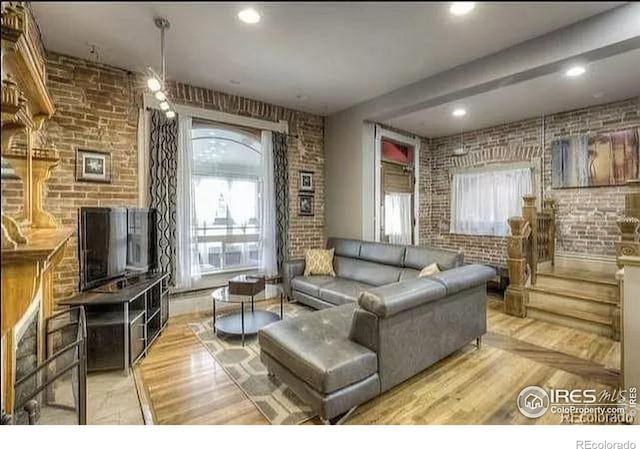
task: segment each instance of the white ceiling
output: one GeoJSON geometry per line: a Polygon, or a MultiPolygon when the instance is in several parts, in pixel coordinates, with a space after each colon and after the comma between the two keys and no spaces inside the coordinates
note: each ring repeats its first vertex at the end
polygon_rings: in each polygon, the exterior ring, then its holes
{"type": "Polygon", "coordinates": [[[329,114],[453,67],[565,26],[616,6],[623,2],[478,3],[474,11],[463,17],[452,16],[448,11],[449,3],[346,3],[328,2],[255,4],[263,17],[258,25],[243,24],[235,18],[243,3],[131,2],[31,2],[48,50],[88,58],[91,43],[97,45],[102,62],[135,71],[143,71],[147,65],[159,66],[159,32],[152,22],[154,17],[161,16],[170,19],[171,28],[167,34],[167,70],[169,78],[315,113],[329,114]]]}
{"type": "Polygon", "coordinates": [[[528,81],[512,85],[450,103],[422,110],[389,120],[387,124],[422,136],[431,137],[443,136],[520,120],[546,114],[567,111],[628,98],[640,95],[640,49],[627,52],[586,65],[587,71],[583,76],[568,79],[562,72],[544,76],[528,81]],[[452,117],[452,111],[457,108],[467,109],[467,114],[463,117],[452,117]]]}

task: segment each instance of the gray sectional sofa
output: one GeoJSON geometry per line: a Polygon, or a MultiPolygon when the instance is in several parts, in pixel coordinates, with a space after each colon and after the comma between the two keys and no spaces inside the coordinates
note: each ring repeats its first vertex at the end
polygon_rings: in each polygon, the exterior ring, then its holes
{"type": "Polygon", "coordinates": [[[492,268],[479,265],[462,266],[463,256],[459,252],[425,247],[405,246],[332,238],[327,243],[327,248],[334,248],[334,269],[337,277],[304,276],[304,261],[293,261],[286,264],[283,282],[287,297],[321,310],[271,324],[258,332],[262,361],[270,372],[286,383],[325,420],[330,421],[395,386],[472,341],[481,337],[486,331],[486,282],[496,274],[492,268]],[[419,270],[435,261],[442,271],[429,277],[418,278],[419,270]]]}

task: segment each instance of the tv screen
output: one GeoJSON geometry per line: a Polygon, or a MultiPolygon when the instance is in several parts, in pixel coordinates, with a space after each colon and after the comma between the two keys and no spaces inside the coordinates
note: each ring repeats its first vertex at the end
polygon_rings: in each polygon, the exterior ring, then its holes
{"type": "Polygon", "coordinates": [[[125,208],[81,208],[79,216],[79,248],[80,270],[80,290],[84,290],[101,285],[113,279],[124,275],[127,263],[127,213],[125,208]]]}
{"type": "Polygon", "coordinates": [[[156,235],[156,209],[128,209],[128,214],[127,225],[128,229],[127,236],[127,270],[131,272],[148,272],[156,269],[157,261],[157,257],[156,250],[157,246],[156,235]]]}

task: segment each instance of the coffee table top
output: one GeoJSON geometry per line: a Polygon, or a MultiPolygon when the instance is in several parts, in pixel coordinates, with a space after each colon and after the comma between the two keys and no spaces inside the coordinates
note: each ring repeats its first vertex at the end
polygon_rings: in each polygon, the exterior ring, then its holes
{"type": "MultiPolygon", "coordinates": [[[[244,295],[230,294],[228,286],[214,290],[212,294],[212,299],[217,302],[230,303],[238,303],[251,302],[252,297],[248,295],[244,295]]],[[[258,302],[276,298],[282,293],[282,288],[278,285],[270,284],[266,284],[264,290],[258,293],[253,296],[253,301],[258,302]]]]}

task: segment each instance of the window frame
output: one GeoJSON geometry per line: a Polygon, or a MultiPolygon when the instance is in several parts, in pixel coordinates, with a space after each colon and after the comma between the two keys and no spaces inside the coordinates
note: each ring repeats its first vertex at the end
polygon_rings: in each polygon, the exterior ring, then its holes
{"type": "MultiPolygon", "coordinates": [[[[263,177],[252,173],[234,175],[222,172],[207,174],[203,172],[194,173],[192,178],[195,187],[196,180],[210,178],[217,179],[227,183],[229,187],[233,181],[244,180],[255,182],[256,186],[256,217],[247,223],[247,228],[256,228],[258,233],[246,234],[234,234],[233,230],[240,229],[239,225],[235,225],[232,220],[229,205],[226,203],[226,218],[219,223],[213,222],[214,228],[218,227],[225,230],[225,234],[220,236],[218,240],[210,240],[217,236],[198,235],[202,229],[196,221],[196,225],[198,260],[202,258],[201,267],[203,275],[213,275],[250,270],[259,268],[259,260],[255,263],[226,266],[225,261],[225,246],[239,244],[245,245],[255,243],[259,248],[261,244],[260,237],[261,216],[262,212],[260,204],[262,195],[263,177]],[[203,268],[209,264],[210,246],[205,246],[201,252],[200,246],[219,242],[222,246],[220,252],[220,268],[211,270],[203,268]],[[258,240],[247,240],[247,237],[257,236],[258,240]]],[[[258,154],[262,163],[262,152],[260,130],[250,130],[241,126],[229,125],[195,118],[192,130],[224,130],[251,138],[258,144],[257,149],[240,140],[232,139],[226,137],[204,136],[191,137],[191,142],[211,140],[220,140],[229,141],[248,148],[258,154]]]]}
{"type": "MultiPolygon", "coordinates": [[[[531,172],[532,193],[537,195],[537,204],[540,205],[542,194],[539,190],[541,185],[541,172],[542,160],[539,158],[534,158],[530,161],[506,162],[490,163],[480,166],[466,167],[453,169],[450,173],[449,178],[449,219],[448,234],[453,235],[481,237],[504,238],[510,234],[505,235],[493,233],[472,233],[464,232],[452,229],[454,224],[453,220],[454,194],[454,176],[460,174],[487,173],[491,173],[503,171],[511,171],[525,169],[529,169],[531,172]]],[[[522,198],[519,203],[522,205],[522,198]]]]}

